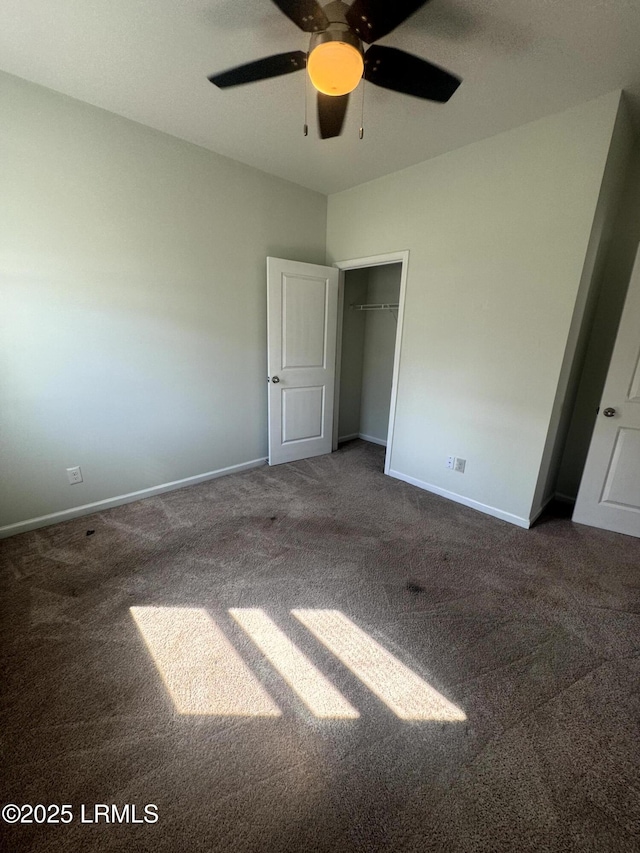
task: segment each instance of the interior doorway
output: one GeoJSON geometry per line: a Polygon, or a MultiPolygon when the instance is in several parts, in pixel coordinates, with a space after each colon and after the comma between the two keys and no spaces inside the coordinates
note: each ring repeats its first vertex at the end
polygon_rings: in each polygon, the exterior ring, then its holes
{"type": "Polygon", "coordinates": [[[333,450],[341,443],[357,437],[386,447],[385,474],[390,465],[397,392],[404,299],[406,284],[408,252],[335,264],[341,269],[338,311],[338,336],[334,420],[333,450]]]}

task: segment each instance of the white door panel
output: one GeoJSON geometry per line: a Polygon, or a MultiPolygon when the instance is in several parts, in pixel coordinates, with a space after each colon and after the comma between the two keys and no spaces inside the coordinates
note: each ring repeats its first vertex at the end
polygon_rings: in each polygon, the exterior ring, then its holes
{"type": "Polygon", "coordinates": [[[285,388],[281,389],[282,411],[282,439],[284,444],[294,441],[322,437],[323,429],[324,399],[324,388],[320,385],[301,388],[285,388]]]}
{"type": "Polygon", "coordinates": [[[640,255],[639,251],[634,267],[597,419],[573,516],[573,521],[640,537],[640,255]]]}
{"type": "Polygon", "coordinates": [[[338,269],[275,258],[267,258],[268,321],[269,425],[269,465],[278,464],[331,452],[332,442],[338,294],[338,269]]]}

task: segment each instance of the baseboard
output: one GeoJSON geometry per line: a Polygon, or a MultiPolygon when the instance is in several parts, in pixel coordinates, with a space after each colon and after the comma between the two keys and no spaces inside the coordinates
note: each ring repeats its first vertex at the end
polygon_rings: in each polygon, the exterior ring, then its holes
{"type": "Polygon", "coordinates": [[[368,435],[359,432],[358,437],[365,441],[386,447],[387,445],[387,441],[368,435]]]}
{"type": "Polygon", "coordinates": [[[530,520],[516,515],[465,497],[434,485],[409,476],[394,470],[389,470],[389,476],[390,476],[455,502],[523,528],[530,528],[530,520]]]}
{"type": "Polygon", "coordinates": [[[546,498],[541,505],[536,511],[533,511],[530,517],[530,526],[532,526],[542,514],[549,504],[554,500],[555,496],[556,495],[552,494],[546,498]]]}
{"type": "Polygon", "coordinates": [[[266,457],[190,477],[107,499],[8,525],[0,528],[0,539],[39,528],[55,524],[100,511],[189,486],[198,484],[216,478],[262,466],[267,462],[266,457]]]}
{"type": "Polygon", "coordinates": [[[361,433],[354,433],[347,435],[343,436],[339,436],[338,443],[341,443],[359,438],[365,441],[386,447],[388,441],[379,439],[375,437],[361,433]]]}
{"type": "Polygon", "coordinates": [[[556,492],[554,496],[555,500],[560,501],[558,502],[574,505],[576,501],[576,496],[571,496],[561,493],[556,492]]]}

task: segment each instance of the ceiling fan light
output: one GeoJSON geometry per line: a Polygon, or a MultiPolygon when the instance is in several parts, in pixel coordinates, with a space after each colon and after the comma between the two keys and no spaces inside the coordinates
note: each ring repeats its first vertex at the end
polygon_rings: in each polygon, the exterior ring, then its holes
{"type": "Polygon", "coordinates": [[[311,52],[308,58],[307,66],[310,79],[317,90],[327,95],[336,96],[348,94],[356,88],[362,76],[364,69],[364,63],[362,53],[355,47],[342,41],[327,41],[317,45],[311,52]]]}

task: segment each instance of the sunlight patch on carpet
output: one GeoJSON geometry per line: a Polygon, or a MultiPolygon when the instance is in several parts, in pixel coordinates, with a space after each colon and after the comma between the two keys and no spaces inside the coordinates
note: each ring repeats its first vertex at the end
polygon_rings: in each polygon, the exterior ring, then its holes
{"type": "Polygon", "coordinates": [[[176,607],[131,607],[130,611],[178,712],[187,715],[212,715],[262,717],[281,716],[281,711],[245,664],[226,637],[204,609],[176,607]]]}
{"type": "Polygon", "coordinates": [[[250,637],[274,668],[313,714],[318,718],[345,719],[354,719],[360,717],[359,713],[267,615],[261,608],[233,608],[228,611],[234,619],[250,637]]]}
{"type": "Polygon", "coordinates": [[[296,609],[291,611],[296,618],[385,704],[401,719],[426,721],[459,722],[466,720],[465,713],[427,683],[339,611],[332,610],[296,609]]]}

